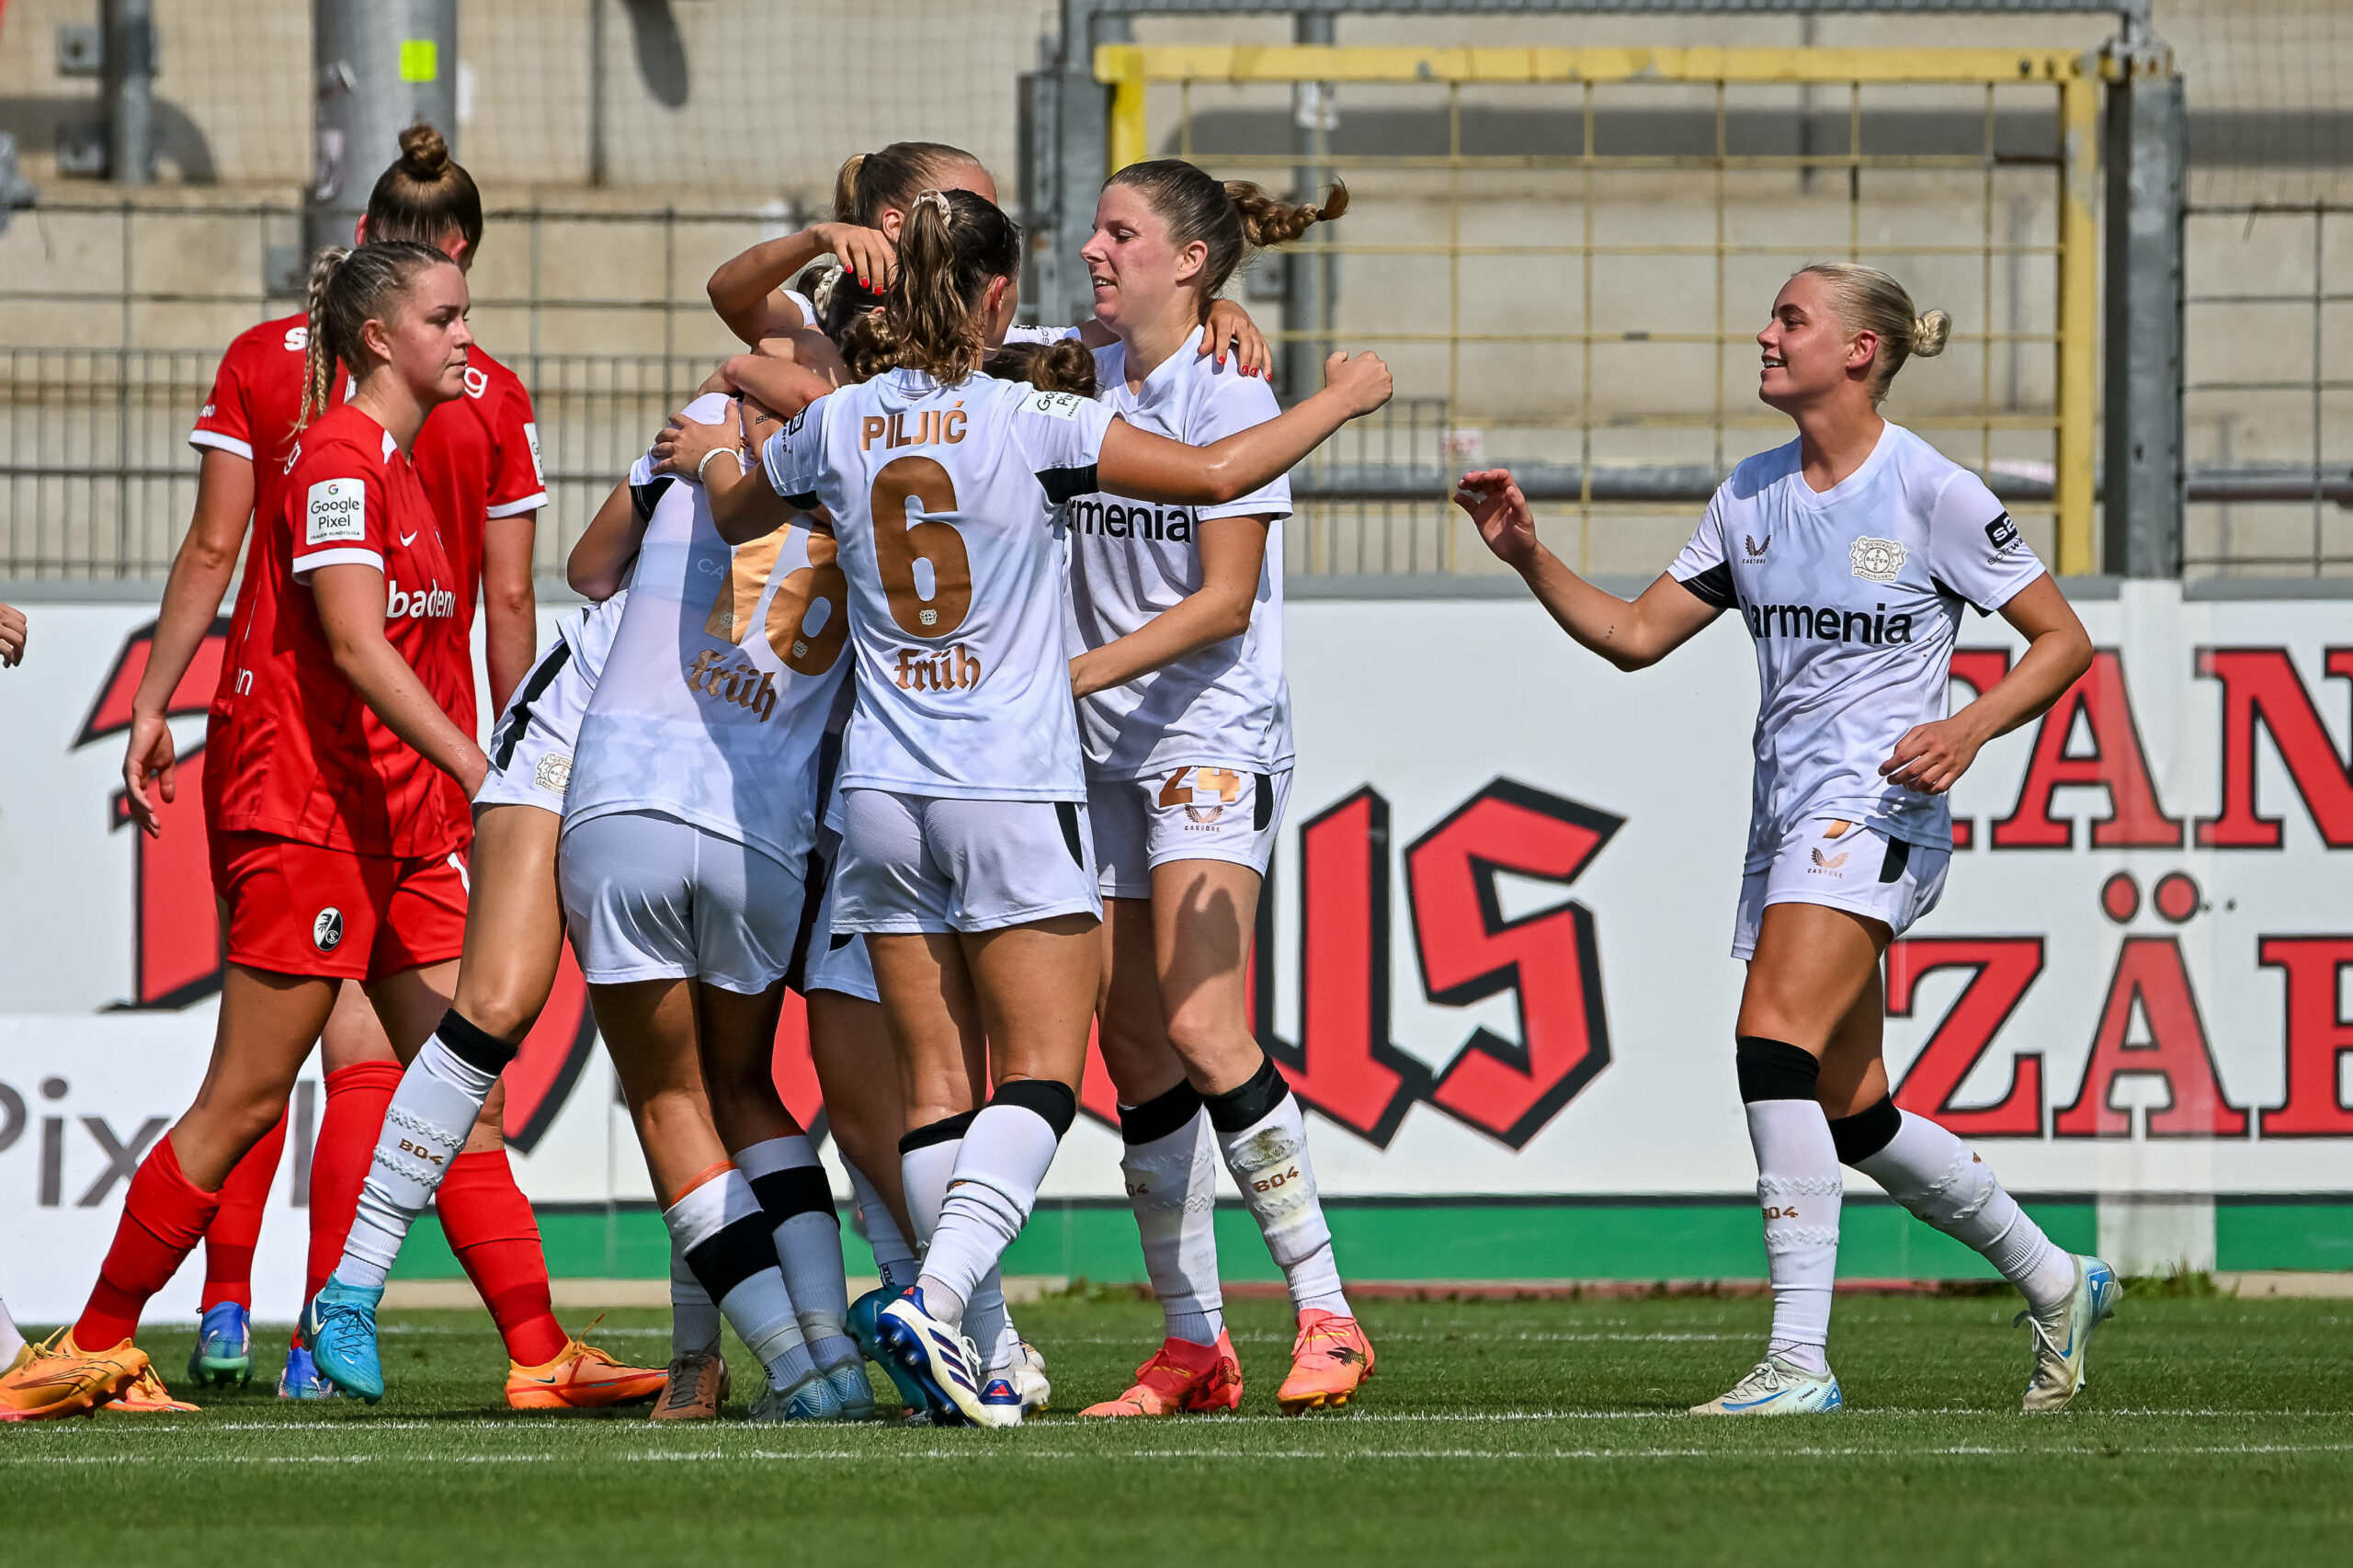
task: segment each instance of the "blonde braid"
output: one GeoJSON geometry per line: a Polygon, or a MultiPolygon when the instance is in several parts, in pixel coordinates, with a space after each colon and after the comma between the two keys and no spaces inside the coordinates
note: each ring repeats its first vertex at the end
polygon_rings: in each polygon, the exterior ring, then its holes
{"type": "Polygon", "coordinates": [[[313,260],[307,278],[306,295],[307,335],[301,399],[294,429],[301,431],[314,415],[326,413],[330,401],[336,358],[328,347],[324,308],[331,283],[351,252],[347,247],[332,246],[323,249],[313,260]]]}

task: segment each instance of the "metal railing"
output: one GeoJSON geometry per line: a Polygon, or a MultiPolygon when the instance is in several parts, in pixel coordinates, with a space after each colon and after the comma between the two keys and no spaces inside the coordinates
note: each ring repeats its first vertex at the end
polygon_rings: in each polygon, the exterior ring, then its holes
{"type": "MultiPolygon", "coordinates": [[[[290,204],[150,201],[51,201],[0,240],[0,342],[9,375],[0,411],[0,577],[17,579],[153,579],[165,574],[193,510],[198,458],[186,442],[229,339],[255,322],[294,312],[300,210],[290,204]]],[[[473,325],[484,347],[520,375],[534,399],[551,501],[539,534],[538,566],[558,572],[572,541],[669,412],[681,404],[732,344],[702,293],[712,265],[791,220],[777,211],[530,208],[490,212],[483,263],[473,274],[473,325]]]]}
{"type": "Polygon", "coordinates": [[[2184,575],[2342,575],[2353,567],[2353,208],[2323,204],[2297,207],[2197,207],[2188,211],[2184,420],[2192,469],[2185,531],[2184,575]],[[2229,483],[2201,483],[2200,468],[2227,473],[2229,483]]]}
{"type": "Polygon", "coordinates": [[[2064,50],[1451,48],[1105,44],[1095,51],[1095,76],[1109,87],[1108,167],[1165,154],[1289,187],[1299,169],[1351,185],[1351,216],[1292,249],[1336,269],[1337,303],[1325,321],[1282,322],[1281,341],[1376,347],[1391,358],[1435,449],[1383,473],[1328,453],[1295,482],[1294,565],[1311,571],[1479,569],[1445,503],[1461,462],[1506,461],[1539,472],[1586,570],[1656,571],[1688,533],[1692,504],[1746,453],[1786,438],[1787,422],[1753,403],[1751,336],[1782,277],[1809,259],[1868,259],[1912,278],[1925,305],[1949,302],[1961,320],[1950,341],[1971,386],[1948,369],[1914,370],[1890,412],[2010,491],[2033,541],[2064,572],[2094,571],[2099,58],[2064,50]],[[1252,131],[1278,106],[1335,124],[1311,157],[1252,131]],[[1887,88],[1939,111],[1892,145],[1880,129],[1887,88]]]}

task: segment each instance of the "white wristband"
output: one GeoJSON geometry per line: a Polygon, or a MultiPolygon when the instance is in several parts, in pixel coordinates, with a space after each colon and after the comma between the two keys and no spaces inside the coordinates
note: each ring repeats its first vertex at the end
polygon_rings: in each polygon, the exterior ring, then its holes
{"type": "Polygon", "coordinates": [[[714,448],[697,464],[696,476],[699,483],[702,482],[709,463],[716,458],[724,455],[736,456],[736,449],[732,448],[714,448]]]}

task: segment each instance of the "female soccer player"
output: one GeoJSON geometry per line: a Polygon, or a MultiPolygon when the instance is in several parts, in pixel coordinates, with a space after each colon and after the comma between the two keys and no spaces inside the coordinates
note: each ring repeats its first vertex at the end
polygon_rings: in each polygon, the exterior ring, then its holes
{"type": "MultiPolygon", "coordinates": [[[[232,344],[190,442],[203,453],[196,517],[167,584],[152,655],[135,699],[124,775],[132,812],[150,834],[163,829],[151,792],[174,799],[176,763],[165,708],[217,613],[251,517],[276,519],[293,448],[310,324],[300,313],[254,327],[232,344]]],[[[545,503],[531,404],[518,379],[475,345],[470,349],[464,395],[420,433],[415,461],[438,516],[448,520],[460,627],[470,637],[477,594],[485,605],[489,691],[501,707],[519,683],[537,640],[530,574],[536,514],[545,503]]],[[[611,1365],[598,1351],[576,1355],[552,1316],[535,1221],[508,1169],[500,1126],[503,1103],[494,1097],[450,1165],[438,1209],[455,1252],[491,1305],[516,1369],[545,1376],[551,1359],[582,1375],[611,1365]]],[[[340,1255],[401,1067],[384,1029],[356,984],[346,987],[324,1033],[327,1096],[311,1179],[312,1243],[306,1297],[323,1283],[340,1255]]],[[[283,1117],[224,1183],[222,1207],[208,1233],[204,1319],[189,1370],[200,1381],[236,1381],[249,1376],[249,1265],[284,1138],[283,1117]]],[[[467,268],[479,253],[483,226],[479,189],[430,126],[404,131],[401,154],[373,187],[359,236],[431,244],[467,268]]],[[[486,812],[470,858],[477,885],[506,886],[500,866],[531,851],[521,813],[486,812]]],[[[506,995],[528,987],[512,971],[520,943],[493,940],[465,983],[467,994],[506,995]]],[[[309,1399],[332,1392],[298,1344],[280,1380],[280,1394],[309,1399]]],[[[209,831],[222,829],[221,752],[211,745],[205,793],[209,831]]],[[[238,664],[224,659],[210,724],[217,727],[233,696],[238,664]]],[[[563,1394],[597,1403],[598,1377],[566,1375],[563,1394]]],[[[472,681],[450,715],[469,735],[476,733],[472,681]]],[[[475,1003],[475,1013],[506,1037],[503,1019],[523,1010],[475,1003]]],[[[233,624],[244,625],[258,580],[247,574],[233,624]]],[[[548,1384],[509,1377],[509,1390],[540,1400],[548,1384]]]]}
{"type": "Polygon", "coordinates": [[[907,1097],[906,1153],[954,1141],[959,1150],[916,1286],[881,1312],[882,1343],[922,1384],[936,1421],[1012,1426],[1023,1406],[1009,1381],[981,1381],[974,1350],[960,1333],[966,1301],[1023,1224],[1075,1104],[1098,974],[1100,904],[1086,821],[1084,772],[1063,643],[1061,554],[1051,524],[1060,503],[1099,487],[1169,505],[1223,504],[1282,473],[1346,420],[1386,402],[1389,373],[1374,356],[1333,357],[1329,386],[1281,417],[1199,450],[1131,428],[1099,403],[975,375],[1014,312],[1020,232],[995,205],[962,190],[919,195],[899,236],[898,269],[882,311],[861,326],[900,368],[802,408],[762,449],[765,483],[711,476],[715,520],[723,538],[748,540],[820,507],[833,518],[847,583],[858,692],[841,772],[846,825],[835,928],[866,933],[907,1097]],[[984,1038],[996,1089],[974,1111],[963,1062],[984,1038]]]}
{"type": "MultiPolygon", "coordinates": [[[[1347,1307],[1313,1180],[1300,1104],[1252,1034],[1245,974],[1261,884],[1279,831],[1292,761],[1289,696],[1282,667],[1280,519],[1290,512],[1288,481],[1279,477],[1263,490],[1223,505],[1163,510],[1086,494],[1069,506],[1072,599],[1084,652],[1072,664],[1089,783],[1089,814],[1105,909],[1100,1044],[1120,1102],[1124,1175],[1167,1332],[1127,1393],[1081,1413],[1100,1417],[1238,1407],[1242,1373],[1222,1324],[1213,1222],[1218,1151],[1286,1276],[1299,1324],[1291,1369],[1278,1396],[1285,1413],[1347,1403],[1374,1366],[1372,1347],[1347,1307]]],[[[1199,341],[1210,303],[1250,250],[1288,242],[1347,210],[1345,187],[1318,208],[1276,202],[1254,185],[1221,182],[1182,160],[1131,165],[1106,183],[1084,259],[1094,285],[1096,318],[1119,336],[1097,355],[1101,401],[1133,426],[1198,446],[1278,416],[1269,387],[1184,350],[1199,341]]]]}
{"type": "MultiPolygon", "coordinates": [[[[995,203],[998,190],[985,167],[971,153],[943,143],[903,142],[845,161],[835,178],[832,222],[753,246],[716,270],[707,290],[719,317],[748,346],[783,335],[797,327],[814,326],[838,340],[855,317],[879,306],[895,267],[895,244],[908,210],[924,189],[965,190],[995,203]],[[819,278],[803,273],[826,256],[835,256],[840,269],[819,278]],[[796,276],[813,292],[806,296],[785,287],[796,276]]],[[[1230,350],[1245,374],[1266,377],[1272,355],[1246,312],[1231,301],[1213,301],[1197,352],[1224,368],[1230,350]]],[[[1087,323],[1077,328],[1010,327],[1007,340],[1029,343],[1051,340],[1074,331],[1088,348],[1102,348],[1115,340],[1108,323],[1087,323]]]]}
{"type": "Polygon", "coordinates": [[[1539,542],[1527,502],[1503,469],[1466,474],[1458,496],[1494,553],[1516,569],[1571,637],[1624,670],[1655,664],[1729,607],[1739,610],[1755,642],[1762,688],[1752,819],[1733,951],[1749,966],[1735,1030],[1738,1081],[1756,1158],[1775,1311],[1768,1354],[1745,1379],[1695,1414],[1777,1415],[1836,1410],[1843,1398],[1825,1355],[1845,1162],[1868,1175],[1918,1218],[1978,1250],[2026,1296],[2036,1345],[2025,1410],[2060,1409],[2083,1385],[2086,1345],[2121,1294],[2109,1266],[2055,1246],[1973,1153],[1934,1121],[1894,1108],[1881,1051],[1884,1008],[1880,960],[1890,941],[1935,907],[1947,876],[1952,835],[1947,793],[1988,740],[2036,719],[2088,667],[2092,649],[2076,616],[1984,484],[1878,410],[1907,357],[1941,352],[1949,327],[1943,312],[1917,315],[1903,286],[1880,270],[1842,263],[1804,267],[1784,285],[1762,332],[1759,398],[1796,422],[1798,440],[1739,464],[1675,564],[1631,605],[1582,581],[1539,542]],[[2029,644],[1997,685],[1947,716],[1949,662],[1964,605],[2002,615],[2029,644]]]}
{"type": "Polygon", "coordinates": [[[36,1360],[0,1379],[0,1406],[114,1397],[148,1369],[131,1342],[143,1307],[205,1232],[229,1174],[279,1118],[297,1070],[324,1025],[343,978],[360,980],[395,1041],[421,1042],[447,1005],[462,934],[466,799],[484,773],[483,752],[450,716],[472,674],[457,612],[458,569],[411,453],[428,411],[466,393],[468,293],[464,275],[444,252],[408,241],[324,252],[313,267],[299,451],[272,516],[257,529],[232,651],[233,691],[211,732],[224,811],[210,846],[225,908],[226,966],[214,1055],[194,1104],[140,1165],[97,1284],[80,1319],[36,1360]],[[347,368],[357,389],[342,407],[326,408],[337,366],[347,368]]]}

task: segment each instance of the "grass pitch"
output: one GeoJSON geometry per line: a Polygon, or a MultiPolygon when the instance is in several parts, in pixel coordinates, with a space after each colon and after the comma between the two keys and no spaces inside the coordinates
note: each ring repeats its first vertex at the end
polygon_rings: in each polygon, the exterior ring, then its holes
{"type": "MultiPolygon", "coordinates": [[[[1364,1303],[1380,1371],[1352,1411],[1288,1421],[1273,1410],[1290,1332],[1279,1304],[1238,1302],[1230,1316],[1250,1389],[1238,1415],[1085,1426],[1059,1413],[1008,1434],[903,1428],[651,1425],[642,1414],[517,1415],[498,1402],[505,1358],[480,1312],[389,1313],[384,1345],[392,1393],[381,1406],[280,1404],[262,1387],[208,1397],[204,1415],[0,1426],[0,1561],[28,1563],[371,1563],[806,1562],[1558,1563],[1579,1560],[1713,1563],[1938,1562],[2340,1561],[2353,1529],[2353,1379],[2347,1375],[2347,1303],[2157,1297],[2143,1291],[2100,1333],[2086,1393],[2060,1416],[2018,1415],[2029,1355],[2012,1297],[1840,1300],[1832,1350],[1850,1405],[1838,1415],[1783,1420],[1699,1420],[1681,1413],[1744,1373],[1759,1348],[1769,1309],[1759,1300],[1364,1303]]],[[[1130,1301],[1050,1300],[1017,1310],[1024,1332],[1047,1353],[1060,1413],[1117,1392],[1159,1334],[1157,1309],[1130,1301]]],[[[666,1360],[666,1314],[613,1312],[592,1337],[629,1360],[666,1360]]],[[[189,1333],[154,1330],[142,1342],[169,1378],[186,1362],[189,1333]]],[[[256,1334],[256,1367],[274,1379],[284,1336],[256,1334]]],[[[738,1347],[737,1389],[757,1385],[738,1347]]]]}

